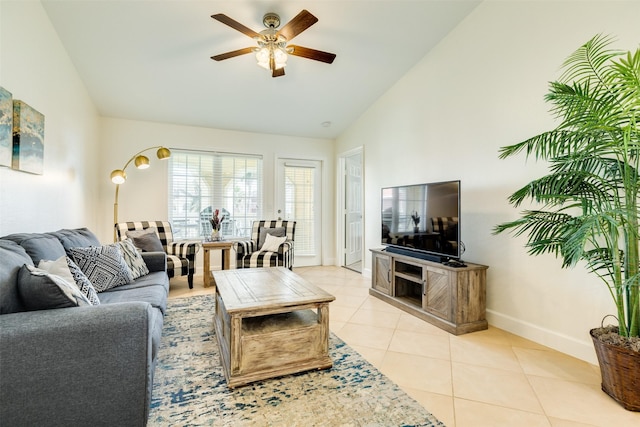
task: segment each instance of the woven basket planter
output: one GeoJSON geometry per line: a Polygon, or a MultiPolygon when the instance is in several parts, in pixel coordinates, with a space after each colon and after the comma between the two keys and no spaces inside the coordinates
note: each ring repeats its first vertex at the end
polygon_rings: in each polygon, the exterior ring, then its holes
{"type": "Polygon", "coordinates": [[[640,354],[631,350],[612,345],[601,341],[595,337],[592,329],[590,332],[592,338],[599,363],[602,379],[602,390],[615,400],[626,409],[632,411],[640,411],[640,354]]]}

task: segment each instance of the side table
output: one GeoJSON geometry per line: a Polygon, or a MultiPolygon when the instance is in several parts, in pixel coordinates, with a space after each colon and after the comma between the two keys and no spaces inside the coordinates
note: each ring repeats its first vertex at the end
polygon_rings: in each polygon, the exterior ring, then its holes
{"type": "Polygon", "coordinates": [[[202,242],[204,266],[203,268],[204,288],[210,287],[211,283],[210,250],[221,250],[222,260],[222,270],[229,270],[230,268],[231,249],[233,245],[232,241],[208,241],[202,242]]]}

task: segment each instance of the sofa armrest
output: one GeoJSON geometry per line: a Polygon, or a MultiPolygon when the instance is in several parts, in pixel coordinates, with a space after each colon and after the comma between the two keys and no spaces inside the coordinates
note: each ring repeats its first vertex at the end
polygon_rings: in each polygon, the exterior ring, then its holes
{"type": "Polygon", "coordinates": [[[257,243],[253,240],[242,240],[234,242],[234,248],[236,252],[239,259],[246,255],[253,253],[257,247],[257,243]]]}
{"type": "Polygon", "coordinates": [[[194,241],[185,240],[181,241],[168,242],[167,246],[167,253],[171,255],[175,255],[181,258],[186,258],[190,260],[195,260],[195,255],[200,245],[200,241],[194,241]]]}
{"type": "Polygon", "coordinates": [[[290,251],[293,251],[293,243],[289,241],[284,241],[278,248],[278,254],[281,255],[282,255],[290,251]]]}
{"type": "Polygon", "coordinates": [[[152,329],[158,312],[147,303],[134,302],[116,304],[26,312],[0,315],[0,419],[3,425],[112,425],[145,426],[149,408],[148,389],[152,371],[152,329]]]}
{"type": "Polygon", "coordinates": [[[167,258],[166,253],[162,252],[142,252],[141,255],[150,272],[161,271],[166,271],[167,267],[167,258]]]}

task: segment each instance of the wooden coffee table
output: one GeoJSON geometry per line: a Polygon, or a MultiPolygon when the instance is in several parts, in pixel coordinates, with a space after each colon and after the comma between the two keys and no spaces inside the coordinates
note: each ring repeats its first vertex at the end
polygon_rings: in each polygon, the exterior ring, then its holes
{"type": "Polygon", "coordinates": [[[217,340],[226,379],[230,388],[265,379],[308,370],[329,368],[333,365],[328,353],[329,339],[329,303],[336,298],[284,267],[270,268],[254,268],[212,272],[216,289],[216,307],[214,319],[217,340]]]}

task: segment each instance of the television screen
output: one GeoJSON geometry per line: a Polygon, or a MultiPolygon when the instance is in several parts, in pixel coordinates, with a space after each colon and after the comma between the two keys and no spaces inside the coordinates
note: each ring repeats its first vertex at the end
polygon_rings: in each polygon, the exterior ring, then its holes
{"type": "Polygon", "coordinates": [[[459,224],[460,212],[460,181],[442,182],[382,188],[381,212],[382,222],[381,244],[388,246],[391,251],[396,248],[423,253],[438,255],[446,261],[450,258],[459,258],[461,245],[459,224]]]}

